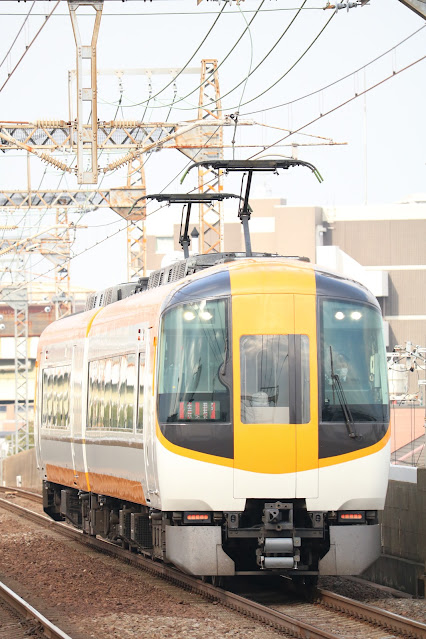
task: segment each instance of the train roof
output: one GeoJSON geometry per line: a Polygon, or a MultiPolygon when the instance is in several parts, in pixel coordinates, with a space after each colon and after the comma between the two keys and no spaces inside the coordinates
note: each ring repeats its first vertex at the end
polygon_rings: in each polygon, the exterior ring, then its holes
{"type": "Polygon", "coordinates": [[[264,253],[257,252],[247,259],[246,252],[224,252],[195,255],[185,259],[176,261],[172,264],[152,272],[149,277],[140,278],[137,282],[120,284],[88,295],[85,311],[107,305],[138,293],[182,280],[190,275],[221,264],[231,263],[237,260],[259,258],[275,258],[305,262],[310,262],[309,258],[296,256],[283,256],[278,254],[264,253]]]}
{"type": "Polygon", "coordinates": [[[318,285],[322,288],[329,289],[331,280],[335,280],[335,287],[340,288],[348,284],[357,289],[361,297],[371,297],[371,301],[375,301],[374,297],[364,285],[353,279],[321,266],[311,264],[309,258],[266,253],[254,253],[250,258],[243,252],[227,252],[196,255],[177,261],[172,264],[152,272],[148,277],[144,277],[135,282],[119,284],[93,293],[88,296],[85,311],[100,308],[134,295],[181,281],[190,276],[221,265],[227,265],[244,260],[256,261],[266,259],[285,261],[294,266],[298,263],[315,271],[318,285]]]}

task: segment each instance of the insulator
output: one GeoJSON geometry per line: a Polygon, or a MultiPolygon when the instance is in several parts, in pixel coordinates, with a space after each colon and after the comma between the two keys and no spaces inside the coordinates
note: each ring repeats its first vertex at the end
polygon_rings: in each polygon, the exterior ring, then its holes
{"type": "Polygon", "coordinates": [[[67,172],[71,172],[73,170],[64,163],[44,153],[43,153],[38,156],[38,157],[48,163],[53,165],[55,167],[67,172]]]}
{"type": "Polygon", "coordinates": [[[69,124],[62,120],[36,120],[35,124],[37,128],[60,128],[64,127],[69,126],[69,124]]]}

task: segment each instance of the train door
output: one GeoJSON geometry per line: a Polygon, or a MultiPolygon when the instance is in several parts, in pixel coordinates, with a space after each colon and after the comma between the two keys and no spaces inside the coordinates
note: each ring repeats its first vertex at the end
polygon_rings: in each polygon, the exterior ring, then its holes
{"type": "Polygon", "coordinates": [[[260,294],[233,295],[232,306],[233,313],[234,393],[234,498],[294,498],[296,494],[296,466],[297,462],[296,427],[290,418],[290,398],[294,391],[290,363],[294,350],[295,321],[294,316],[294,296],[290,294],[260,294]]]}
{"type": "Polygon", "coordinates": [[[34,426],[35,446],[36,462],[37,468],[41,468],[41,429],[42,407],[42,370],[40,367],[40,361],[37,359],[35,363],[36,382],[35,389],[34,416],[34,426]]]}
{"type": "Polygon", "coordinates": [[[155,415],[154,388],[154,374],[156,354],[156,346],[153,342],[152,332],[152,328],[145,329],[145,340],[144,369],[143,373],[144,381],[143,418],[144,466],[145,464],[145,478],[146,492],[145,497],[149,505],[156,508],[160,507],[159,498],[157,470],[156,450],[155,415]]]}
{"type": "Polygon", "coordinates": [[[72,357],[69,412],[70,410],[71,448],[71,453],[74,478],[74,485],[83,490],[88,489],[87,474],[87,464],[85,460],[85,426],[87,414],[87,375],[84,373],[87,371],[88,347],[88,338],[84,342],[84,349],[75,343],[72,348],[72,357]]]}
{"type": "Polygon", "coordinates": [[[72,351],[71,373],[70,386],[70,391],[69,414],[69,420],[71,432],[71,449],[72,465],[74,477],[74,483],[77,483],[78,474],[77,470],[76,459],[76,446],[75,442],[76,436],[75,411],[74,407],[75,397],[74,387],[75,380],[76,360],[76,352],[77,346],[73,344],[72,351]]]}
{"type": "Polygon", "coordinates": [[[234,392],[234,498],[297,498],[316,497],[318,492],[318,441],[316,327],[315,295],[270,294],[266,295],[242,295],[233,297],[233,314],[234,392]]]}

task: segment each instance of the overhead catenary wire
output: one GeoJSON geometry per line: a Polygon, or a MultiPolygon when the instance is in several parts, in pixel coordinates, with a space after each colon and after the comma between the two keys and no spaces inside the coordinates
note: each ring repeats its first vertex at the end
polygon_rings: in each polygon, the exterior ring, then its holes
{"type": "Polygon", "coordinates": [[[8,75],[6,79],[0,88],[0,92],[2,91],[11,78],[25,56],[28,52],[35,41],[47,23],[49,19],[61,1],[59,0],[56,3],[49,14],[45,16],[45,20],[33,38],[30,42],[26,47],[22,55],[14,67],[8,75]]]}
{"type": "MultiPolygon", "coordinates": [[[[265,147],[262,151],[251,156],[247,159],[252,159],[269,149],[277,145],[277,144],[291,135],[300,131],[326,116],[365,94],[373,90],[384,83],[416,65],[426,59],[426,55],[388,76],[367,89],[359,93],[325,113],[303,125],[288,135],[265,147]]],[[[68,263],[111,238],[126,229],[130,222],[130,220],[124,228],[120,229],[92,245],[69,259],[68,263]]],[[[54,267],[44,273],[26,282],[25,286],[45,276],[49,273],[54,270],[54,267]]],[[[181,169],[178,174],[162,189],[161,193],[182,173],[181,169]]],[[[146,218],[156,213],[166,206],[160,206],[154,211],[146,215],[146,218]]],[[[206,142],[204,146],[208,144],[209,139],[216,133],[217,129],[215,131],[206,142]]],[[[192,165],[192,161],[186,165],[187,166],[192,165]]],[[[199,187],[195,187],[192,191],[197,189],[199,187]]]]}
{"type": "MultiPolygon", "coordinates": [[[[217,12],[216,18],[206,34],[198,46],[192,54],[185,64],[171,80],[156,93],[147,100],[137,103],[131,106],[140,106],[146,104],[149,100],[154,99],[162,93],[166,89],[171,85],[175,83],[177,79],[189,65],[190,63],[206,41],[212,32],[216,25],[219,19],[223,13],[226,7],[226,2],[218,13],[217,12]]],[[[263,5],[264,0],[262,0],[263,5]]]]}
{"type": "Polygon", "coordinates": [[[25,17],[25,18],[14,39],[3,59],[0,63],[0,68],[1,68],[11,52],[13,48],[27,21],[33,9],[35,4],[35,0],[34,0],[25,17]]]}
{"type": "MultiPolygon", "coordinates": [[[[216,71],[221,67],[238,45],[241,40],[250,27],[253,21],[258,14],[265,1],[266,0],[262,0],[257,10],[255,11],[254,15],[230,50],[229,50],[227,54],[223,59],[217,66],[215,70],[216,71]]],[[[191,95],[203,86],[204,82],[196,87],[189,93],[175,102],[177,103],[186,99],[190,95],[191,95]]],[[[156,97],[161,94],[163,90],[169,86],[173,81],[172,79],[163,89],[157,93],[154,97],[156,97]]],[[[134,103],[134,104],[130,106],[139,106],[145,104],[146,100],[138,103],[134,103]]],[[[177,77],[187,67],[183,67],[175,77],[177,77]]],[[[212,72],[207,76],[206,81],[210,79],[214,72],[212,72]]],[[[151,107],[154,108],[163,108],[169,106],[169,104],[158,107],[151,107]]],[[[194,56],[196,51],[191,57],[186,66],[187,66],[194,56]]],[[[209,106],[210,104],[214,104],[216,100],[205,105],[205,106],[209,106]]],[[[192,107],[187,109],[178,109],[181,110],[192,110],[192,107]]],[[[221,12],[225,9],[226,5],[225,3],[221,11],[221,12]]],[[[126,106],[127,109],[132,107],[126,106]]]]}
{"type": "MultiPolygon", "coordinates": [[[[251,70],[246,77],[241,80],[241,81],[225,94],[221,95],[221,100],[222,100],[232,93],[244,83],[246,85],[248,80],[268,58],[272,53],[287,33],[295,21],[299,16],[305,5],[308,0],[304,0],[295,15],[268,52],[256,66],[255,68],[251,70]]],[[[241,99],[237,107],[239,109],[250,102],[258,98],[253,98],[253,99],[243,103],[241,99]]],[[[294,67],[291,67],[281,78],[268,89],[265,92],[269,91],[276,84],[294,67]]],[[[235,108],[235,106],[231,107],[227,107],[227,110],[231,110],[235,108]]],[[[188,108],[179,108],[179,110],[191,110],[188,108]]],[[[205,106],[213,105],[215,101],[213,101],[205,106]]],[[[226,59],[226,58],[220,63],[222,64],[226,59]]],[[[331,17],[335,16],[333,13],[331,17]]],[[[186,97],[192,94],[188,94],[186,97]]],[[[310,46],[316,41],[314,41],[310,46]]]]}
{"type": "MultiPolygon", "coordinates": [[[[23,53],[14,67],[8,75],[6,79],[0,88],[0,92],[2,91],[8,82],[35,41],[41,32],[51,16],[59,4],[60,0],[57,0],[56,4],[48,15],[45,15],[45,20],[33,38],[30,42],[26,47],[23,53]]],[[[0,66],[2,66],[3,63],[7,58],[15,43],[26,23],[31,12],[34,6],[35,2],[33,2],[21,27],[19,31],[7,53],[0,66]]],[[[2,279],[0,276],[0,281],[2,279]]]]}
{"type": "MultiPolygon", "coordinates": [[[[284,79],[304,57],[323,33],[335,15],[333,12],[322,28],[309,45],[290,68],[266,89],[256,96],[238,105],[234,105],[225,109],[229,111],[251,103],[266,94],[284,79]]],[[[236,90],[242,84],[263,64],[286,34],[303,8],[307,0],[305,0],[297,10],[296,14],[270,50],[252,71],[236,85],[226,93],[221,95],[220,99],[221,101],[236,90]]],[[[216,71],[221,67],[229,56],[235,49],[243,36],[250,26],[257,14],[257,11],[246,28],[227,54],[216,67],[216,71]]],[[[202,86],[201,84],[188,93],[177,100],[176,104],[185,100],[202,86]]],[[[192,111],[195,107],[175,107],[174,108],[181,111],[192,111]]],[[[215,99],[205,105],[207,107],[215,105],[218,100],[215,99]]],[[[144,102],[127,105],[125,108],[130,108],[144,103],[144,102]]],[[[167,104],[163,105],[154,108],[163,108],[171,105],[167,104]]],[[[263,0],[258,10],[259,10],[265,0],[263,0]]]]}
{"type": "MultiPolygon", "coordinates": [[[[199,17],[207,15],[216,15],[218,12],[205,10],[204,11],[198,10],[199,11],[185,12],[172,12],[168,11],[160,12],[130,12],[110,13],[104,12],[102,17],[121,17],[138,16],[142,15],[146,17],[171,16],[187,16],[191,15],[199,17]]],[[[262,13],[269,13],[291,11],[297,10],[297,7],[277,7],[262,9],[262,13]]],[[[305,11],[319,11],[323,12],[324,8],[323,3],[321,6],[313,7],[306,7],[305,11]]],[[[0,16],[22,16],[22,13],[0,12],[0,16]]],[[[56,13],[55,17],[69,18],[69,13],[56,13]]],[[[245,8],[241,11],[248,14],[253,13],[257,10],[245,8]]],[[[229,10],[226,15],[234,15],[238,14],[238,10],[229,10]]],[[[34,12],[32,16],[44,16],[44,13],[38,13],[34,12]]],[[[85,18],[85,17],[89,18],[92,16],[83,14],[81,17],[85,18]]]]}
{"type": "MultiPolygon", "coordinates": [[[[326,22],[319,32],[295,62],[274,82],[260,93],[252,98],[242,103],[240,107],[251,103],[262,97],[266,94],[284,79],[296,66],[300,62],[313,46],[324,32],[327,27],[335,16],[334,12],[326,22]]],[[[244,82],[244,78],[240,83],[236,85],[226,93],[222,95],[220,99],[222,100],[229,95],[244,82]]],[[[267,58],[275,47],[273,47],[260,63],[254,68],[252,72],[253,74],[267,58]]],[[[214,105],[218,100],[213,100],[206,104],[206,107],[214,105]]],[[[174,107],[182,111],[192,110],[191,108],[181,107],[174,107]]],[[[225,110],[232,110],[238,107],[238,105],[233,105],[225,110]]],[[[292,22],[289,26],[294,22],[294,18],[292,22]]]]}
{"type": "Polygon", "coordinates": [[[421,31],[426,28],[426,23],[418,29],[392,47],[368,62],[364,65],[324,86],[309,93],[289,101],[257,110],[246,112],[242,114],[244,117],[257,114],[291,105],[320,93],[342,82],[364,70],[398,48],[420,32],[421,31]]]}
{"type": "Polygon", "coordinates": [[[301,131],[305,128],[311,125],[334,112],[360,97],[375,89],[391,79],[426,59],[426,55],[425,55],[397,71],[395,71],[391,74],[363,91],[356,93],[355,95],[324,113],[292,131],[287,135],[283,137],[271,144],[264,147],[262,151],[254,154],[246,159],[252,159],[269,149],[275,146],[292,135],[301,131]]]}

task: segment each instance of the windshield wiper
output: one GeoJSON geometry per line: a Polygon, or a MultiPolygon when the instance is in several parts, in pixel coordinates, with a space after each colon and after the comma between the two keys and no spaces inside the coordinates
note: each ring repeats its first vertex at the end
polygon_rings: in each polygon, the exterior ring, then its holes
{"type": "Polygon", "coordinates": [[[333,386],[333,394],[335,390],[343,413],[349,437],[354,439],[358,437],[354,429],[354,421],[348,404],[345,395],[338,373],[334,373],[332,349],[330,345],[330,356],[331,374],[331,378],[333,386]]]}

